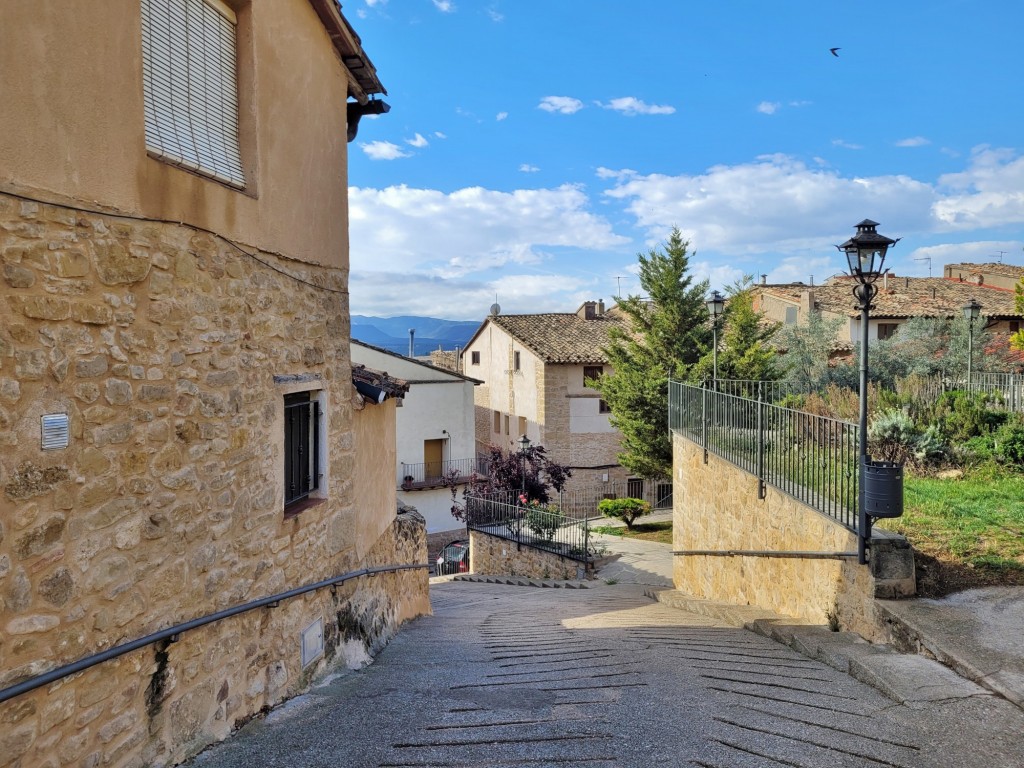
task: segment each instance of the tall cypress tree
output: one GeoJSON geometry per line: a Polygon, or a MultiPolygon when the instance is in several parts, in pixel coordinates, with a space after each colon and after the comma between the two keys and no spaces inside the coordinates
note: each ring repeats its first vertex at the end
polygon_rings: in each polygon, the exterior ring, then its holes
{"type": "Polygon", "coordinates": [[[672,460],[671,442],[668,430],[668,379],[685,380],[692,366],[710,349],[711,333],[705,301],[709,281],[694,282],[689,270],[688,244],[676,227],[661,251],[653,249],[646,254],[638,254],[640,283],[644,295],[618,299],[618,307],[629,319],[629,328],[613,328],[605,352],[614,371],[600,377],[595,385],[611,409],[611,423],[623,435],[622,450],[618,457],[621,464],[632,472],[643,477],[670,476],[672,460]]]}

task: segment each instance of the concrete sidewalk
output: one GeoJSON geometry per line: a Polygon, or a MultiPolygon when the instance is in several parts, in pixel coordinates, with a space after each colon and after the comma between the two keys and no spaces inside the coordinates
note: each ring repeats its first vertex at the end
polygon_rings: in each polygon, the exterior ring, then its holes
{"type": "MultiPolygon", "coordinates": [[[[812,632],[803,622],[748,606],[733,606],[689,597],[673,590],[671,546],[610,535],[593,534],[594,540],[607,548],[609,556],[596,573],[599,580],[648,585],[652,597],[679,608],[728,621],[766,635],[846,671],[854,658],[854,668],[865,670],[872,664],[892,664],[891,660],[866,661],[866,657],[893,652],[917,654],[937,661],[960,676],[1024,708],[1024,587],[999,587],[970,590],[941,599],[876,600],[879,619],[888,628],[891,640],[889,645],[872,645],[849,633],[812,632]]],[[[642,523],[671,519],[671,513],[661,513],[643,518],[642,523]]],[[[616,521],[603,519],[590,525],[622,525],[616,521]]],[[[871,683],[870,674],[864,671],[861,678],[871,683]]]]}

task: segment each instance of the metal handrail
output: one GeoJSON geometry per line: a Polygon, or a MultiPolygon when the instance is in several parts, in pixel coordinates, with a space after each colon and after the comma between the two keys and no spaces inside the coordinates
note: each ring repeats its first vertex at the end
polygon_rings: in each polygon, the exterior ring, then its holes
{"type": "Polygon", "coordinates": [[[182,633],[258,608],[274,605],[279,602],[329,586],[336,586],[354,578],[404,570],[429,569],[429,564],[407,564],[362,569],[326,579],[225,609],[209,615],[188,621],[125,643],[118,645],[39,675],[34,676],[15,685],[0,690],[0,703],[104,662],[163,640],[175,642],[182,633]]]}

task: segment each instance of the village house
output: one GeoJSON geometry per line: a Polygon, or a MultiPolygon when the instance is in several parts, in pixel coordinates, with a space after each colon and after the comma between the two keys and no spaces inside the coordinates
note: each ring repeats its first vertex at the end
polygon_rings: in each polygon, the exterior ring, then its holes
{"type": "Polygon", "coordinates": [[[429,552],[433,554],[448,541],[465,536],[465,528],[451,514],[452,500],[451,487],[444,484],[446,478],[454,479],[456,495],[460,494],[471,478],[486,476],[487,462],[476,455],[474,428],[474,387],[482,382],[464,375],[352,339],[352,362],[386,369],[405,381],[410,388],[396,416],[397,444],[394,482],[398,489],[399,504],[414,508],[426,520],[429,552]]]}
{"type": "Polygon", "coordinates": [[[515,452],[522,436],[544,447],[549,458],[570,468],[573,474],[566,489],[595,498],[627,495],[670,504],[671,484],[667,481],[635,477],[619,464],[617,456],[621,449],[621,435],[609,422],[610,409],[587,381],[612,371],[605,353],[611,327],[628,327],[628,319],[614,307],[606,311],[603,301],[586,301],[573,313],[548,313],[524,315],[493,314],[486,319],[467,344],[460,358],[463,372],[484,382],[475,389],[477,453],[482,454],[492,445],[515,452]]]}
{"type": "MultiPolygon", "coordinates": [[[[886,339],[892,336],[901,323],[915,317],[957,318],[963,316],[963,307],[973,299],[981,305],[980,316],[976,326],[994,333],[1014,333],[1020,330],[1021,316],[1015,306],[1015,296],[1012,285],[998,285],[995,280],[961,280],[947,269],[947,276],[942,278],[899,277],[887,274],[876,282],[878,292],[872,303],[869,324],[869,340],[886,339]]],[[[860,312],[853,297],[855,279],[842,275],[831,278],[821,285],[809,286],[802,283],[778,284],[761,284],[754,286],[754,309],[764,314],[765,319],[785,325],[805,324],[811,311],[819,312],[824,319],[843,319],[837,342],[838,347],[848,349],[860,338],[860,312]]],[[[964,267],[975,265],[954,265],[964,267]]]]}
{"type": "Polygon", "coordinates": [[[419,515],[396,515],[395,409],[409,385],[370,366],[353,369],[349,354],[347,148],[363,115],[386,111],[383,84],[335,0],[122,0],[106,3],[12,0],[0,10],[0,473],[0,764],[25,766],[172,765],[266,708],[302,690],[331,663],[362,664],[391,637],[403,620],[429,611],[424,524],[419,515]],[[59,667],[239,605],[250,609],[161,639],[43,686],[24,689],[59,667]],[[384,568],[377,576],[333,579],[384,568]]]}

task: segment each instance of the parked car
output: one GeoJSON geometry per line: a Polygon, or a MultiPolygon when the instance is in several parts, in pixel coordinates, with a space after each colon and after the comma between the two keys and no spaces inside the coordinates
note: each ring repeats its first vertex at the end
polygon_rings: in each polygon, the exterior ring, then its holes
{"type": "Polygon", "coordinates": [[[469,571],[469,540],[461,539],[449,543],[441,549],[435,562],[435,571],[437,575],[448,575],[458,573],[464,573],[469,571]]]}

